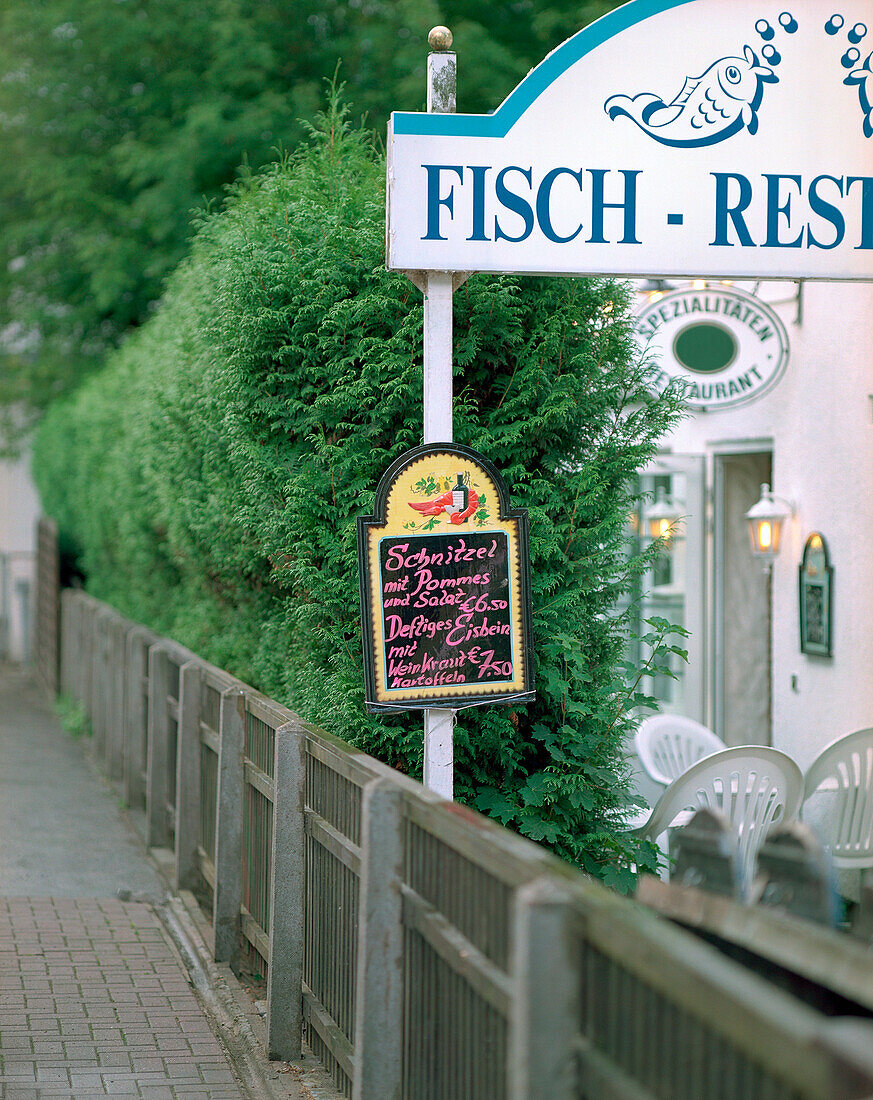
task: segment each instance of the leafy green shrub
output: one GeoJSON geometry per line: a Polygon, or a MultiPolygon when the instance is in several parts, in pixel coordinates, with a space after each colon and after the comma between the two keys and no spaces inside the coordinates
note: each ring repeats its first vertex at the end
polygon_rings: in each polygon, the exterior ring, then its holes
{"type": "MultiPolygon", "coordinates": [[[[403,276],[383,270],[384,167],[367,134],[350,128],[335,104],[312,130],[309,149],[238,185],[221,213],[201,220],[190,260],[175,273],[161,309],[76,395],[51,409],[39,432],[34,465],[46,507],[79,546],[90,592],[178,640],[383,760],[414,775],[421,773],[421,714],[370,716],[364,712],[354,517],[372,509],[375,486],[389,463],[422,438],[422,297],[403,276]]],[[[473,276],[455,296],[455,438],[490,456],[511,486],[513,503],[530,509],[537,702],[525,708],[498,706],[461,710],[456,729],[456,795],[618,886],[631,883],[630,862],[650,863],[654,850],[621,836],[618,826],[628,800],[622,746],[635,696],[635,671],[623,667],[622,621],[613,611],[645,564],[628,553],[623,530],[632,502],[632,480],[678,412],[677,395],[651,396],[649,371],[633,352],[627,288],[607,280],[568,280],[473,276]]]]}

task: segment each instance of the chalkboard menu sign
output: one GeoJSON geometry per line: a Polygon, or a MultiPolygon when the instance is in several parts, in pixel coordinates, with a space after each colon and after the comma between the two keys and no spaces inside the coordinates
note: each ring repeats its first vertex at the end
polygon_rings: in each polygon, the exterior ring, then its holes
{"type": "Polygon", "coordinates": [[[801,652],[821,656],[832,656],[832,578],[833,572],[826,543],[822,535],[815,531],[806,541],[799,572],[800,628],[800,642],[801,652]]]}
{"type": "Polygon", "coordinates": [[[432,707],[455,708],[489,702],[530,702],[534,695],[529,653],[530,615],[527,511],[511,509],[505,484],[494,466],[479,453],[458,444],[433,444],[407,451],[383,476],[376,493],[376,514],[357,519],[367,707],[374,712],[432,707]]]}

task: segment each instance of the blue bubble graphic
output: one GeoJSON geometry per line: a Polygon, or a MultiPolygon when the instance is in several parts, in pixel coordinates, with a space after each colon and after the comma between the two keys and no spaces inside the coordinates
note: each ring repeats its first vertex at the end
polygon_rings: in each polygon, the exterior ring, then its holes
{"type": "Polygon", "coordinates": [[[844,26],[844,19],[842,15],[834,14],[825,25],[825,31],[830,35],[834,35],[844,26]]]}
{"type": "Polygon", "coordinates": [[[858,45],[865,36],[867,32],[867,28],[865,24],[861,23],[857,23],[848,33],[848,40],[853,44],[858,45]]]}
{"type": "Polygon", "coordinates": [[[781,62],[782,58],[781,54],[771,45],[767,45],[762,48],[762,55],[767,62],[772,65],[777,65],[781,62]]]}
{"type": "Polygon", "coordinates": [[[798,23],[791,13],[784,11],[779,16],[779,22],[782,27],[787,33],[792,34],[796,32],[798,28],[798,23]]]}
{"type": "Polygon", "coordinates": [[[850,48],[841,58],[841,63],[845,69],[851,69],[858,61],[860,57],[860,54],[858,50],[854,48],[850,48]]]}
{"type": "Polygon", "coordinates": [[[775,32],[773,28],[766,19],[759,19],[755,25],[755,29],[764,41],[770,41],[774,38],[775,32]]]}

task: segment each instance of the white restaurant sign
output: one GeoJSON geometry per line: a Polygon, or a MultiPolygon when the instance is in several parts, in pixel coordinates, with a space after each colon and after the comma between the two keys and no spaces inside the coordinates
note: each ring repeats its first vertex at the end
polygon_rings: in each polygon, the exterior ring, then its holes
{"type": "Polygon", "coordinates": [[[507,271],[541,273],[873,280],[873,0],[632,0],[566,41],[533,70],[492,115],[393,113],[388,136],[388,267],[405,270],[507,271]]]}
{"type": "Polygon", "coordinates": [[[660,369],[654,383],[661,388],[672,378],[680,378],[685,385],[685,398],[691,407],[706,411],[718,411],[751,402],[765,395],[780,379],[787,363],[789,350],[787,333],[778,315],[760,299],[736,287],[712,283],[704,286],[677,289],[657,296],[637,312],[635,334],[642,348],[658,362],[660,369]]]}

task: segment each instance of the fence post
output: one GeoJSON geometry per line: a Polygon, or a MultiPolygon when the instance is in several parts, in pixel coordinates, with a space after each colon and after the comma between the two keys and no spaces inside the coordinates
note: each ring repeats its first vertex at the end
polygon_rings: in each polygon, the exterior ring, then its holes
{"type": "Polygon", "coordinates": [[[229,688],[222,692],[220,710],[220,740],[218,772],[214,899],[213,903],[214,961],[234,963],[238,952],[242,886],[242,842],[245,729],[245,693],[237,688],[229,688]]]}
{"type": "Polygon", "coordinates": [[[198,848],[200,823],[200,758],[201,754],[200,729],[201,687],[200,667],[196,661],[188,661],[180,670],[178,734],[177,739],[175,828],[175,885],[177,890],[192,888],[199,880],[198,848]]]}
{"type": "Polygon", "coordinates": [[[112,614],[109,610],[101,607],[97,619],[100,643],[99,668],[99,676],[95,702],[96,712],[99,716],[100,725],[99,748],[101,756],[101,762],[105,771],[111,712],[111,688],[110,663],[112,614]]]}
{"type": "Polygon", "coordinates": [[[68,669],[67,676],[66,691],[81,705],[83,701],[81,695],[81,668],[83,657],[81,643],[81,599],[78,591],[70,589],[65,602],[65,612],[69,617],[68,649],[67,664],[68,669]]]}
{"type": "Polygon", "coordinates": [[[90,696],[89,705],[92,735],[95,754],[102,765],[104,754],[105,715],[104,702],[105,697],[104,680],[106,646],[105,641],[105,611],[103,605],[95,605],[91,621],[91,628],[93,632],[92,651],[92,667],[90,683],[90,696]]]}
{"type": "Polygon", "coordinates": [[[143,751],[143,729],[148,717],[144,711],[148,704],[143,689],[147,673],[147,659],[145,647],[142,643],[144,634],[143,628],[136,627],[127,634],[125,643],[127,688],[126,697],[124,764],[124,791],[127,805],[132,808],[140,808],[144,803],[145,796],[143,777],[147,764],[143,751]]]}
{"type": "Polygon", "coordinates": [[[873,871],[862,872],[859,907],[851,930],[853,934],[873,944],[873,871]]]}
{"type": "Polygon", "coordinates": [[[71,589],[64,589],[61,594],[60,611],[61,632],[59,670],[60,690],[63,695],[72,695],[73,673],[72,663],[73,659],[74,595],[71,589]]]}
{"type": "Polygon", "coordinates": [[[68,691],[81,706],[84,702],[81,691],[82,679],[82,668],[84,657],[81,641],[82,601],[80,590],[71,590],[68,605],[70,616],[70,655],[68,691]]]}
{"type": "Polygon", "coordinates": [[[401,886],[404,856],[402,794],[399,787],[389,778],[377,778],[368,783],[363,792],[361,836],[362,863],[360,890],[355,1021],[354,1100],[368,1100],[372,1097],[399,1100],[402,1081],[403,944],[401,886]]]}
{"type": "Polygon", "coordinates": [[[110,651],[108,657],[108,682],[111,693],[111,704],[109,708],[109,720],[107,732],[106,753],[107,772],[111,780],[117,782],[123,780],[125,695],[126,691],[125,662],[126,622],[119,617],[112,621],[110,633],[110,651]]]}
{"type": "Polygon", "coordinates": [[[116,652],[117,618],[114,614],[108,614],[104,622],[105,644],[104,704],[104,769],[108,777],[112,780],[115,728],[118,700],[118,685],[116,677],[116,652]]]}
{"type": "Polygon", "coordinates": [[[106,607],[100,606],[96,620],[99,639],[99,657],[98,676],[95,697],[95,715],[99,716],[99,738],[95,738],[98,757],[105,773],[107,764],[109,732],[112,709],[111,666],[111,636],[113,613],[106,607]]]}
{"type": "Polygon", "coordinates": [[[112,612],[101,608],[98,618],[101,647],[100,651],[99,684],[95,704],[100,717],[100,734],[99,747],[101,751],[101,762],[105,771],[107,766],[108,748],[112,710],[111,659],[112,612]]]}
{"type": "Polygon", "coordinates": [[[146,787],[147,844],[151,847],[166,847],[169,837],[167,814],[168,782],[168,708],[167,704],[169,683],[168,654],[158,643],[149,648],[148,664],[149,676],[149,698],[146,787]]]}
{"type": "Polygon", "coordinates": [[[85,655],[85,661],[83,667],[83,704],[86,710],[89,725],[93,735],[94,708],[93,703],[93,686],[95,671],[97,646],[96,625],[96,608],[94,603],[90,598],[86,598],[82,623],[83,635],[83,651],[85,655]]]}
{"type": "Polygon", "coordinates": [[[90,642],[91,635],[88,629],[89,615],[89,610],[84,593],[77,593],[76,634],[75,643],[77,648],[75,693],[90,723],[90,715],[89,680],[90,642]]]}
{"type": "Polygon", "coordinates": [[[559,880],[544,876],[517,888],[513,936],[513,971],[516,982],[509,1046],[509,1097],[513,1100],[571,1100],[578,1095],[575,1051],[580,1029],[579,974],[576,944],[582,933],[574,934],[569,893],[559,880]]]}
{"type": "Polygon", "coordinates": [[[289,1061],[301,1058],[304,900],[305,847],[304,816],[306,765],[306,731],[295,722],[279,726],[275,733],[273,827],[270,893],[270,950],[267,991],[267,1046],[269,1058],[289,1061]]]}
{"type": "Polygon", "coordinates": [[[57,524],[46,517],[40,517],[37,523],[36,541],[37,545],[36,566],[36,609],[34,637],[34,661],[41,686],[53,697],[58,694],[60,665],[59,660],[60,570],[57,524]]]}

